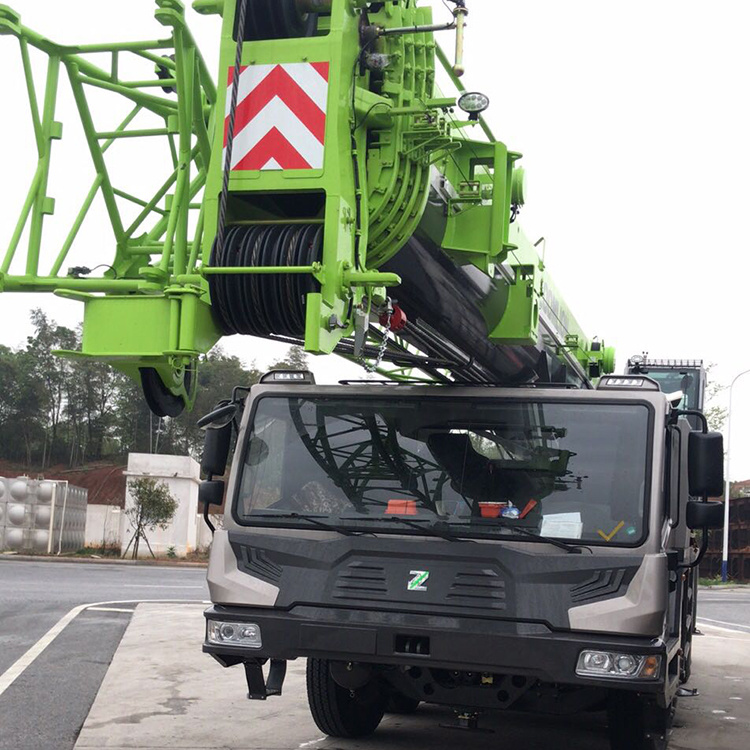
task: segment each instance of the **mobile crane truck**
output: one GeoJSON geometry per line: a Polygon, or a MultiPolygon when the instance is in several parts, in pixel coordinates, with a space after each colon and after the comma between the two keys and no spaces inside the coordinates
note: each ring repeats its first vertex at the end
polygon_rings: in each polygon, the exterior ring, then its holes
{"type": "Polygon", "coordinates": [[[239,387],[200,423],[207,428],[201,491],[204,513],[227,497],[223,529],[215,530],[208,575],[213,606],[207,611],[204,650],[226,667],[243,665],[251,700],[281,695],[287,660],[306,657],[308,698],[316,725],[333,737],[358,737],[374,733],[386,711],[414,711],[422,701],[454,707],[459,728],[475,729],[481,712],[506,709],[559,713],[607,709],[613,749],[666,748],[676,696],[690,673],[694,570],[707,546],[707,529],[722,524],[722,506],[708,501],[723,485],[722,438],[709,431],[704,415],[644,373],[614,376],[614,350],[586,337],[549,278],[542,257],[518,225],[525,194],[521,157],[495,138],[483,115],[490,99],[461,84],[467,3],[447,0],[452,16],[438,23],[428,6],[413,0],[195,0],[194,9],[223,17],[218,89],[189,32],[179,0],[156,0],[156,19],[172,32],[165,40],[75,46],[56,44],[24,26],[18,13],[0,5],[0,32],[19,39],[40,161],[0,270],[0,292],[48,291],[84,303],[83,350],[62,355],[100,358],[140,381],[148,404],[157,416],[176,416],[195,399],[197,360],[224,335],[243,334],[300,344],[314,354],[339,353],[387,379],[318,387],[311,372],[271,371],[253,388],[239,387]],[[43,226],[55,210],[48,188],[53,143],[63,136],[54,108],[61,71],[67,73],[94,164],[95,180],[48,272],[41,271],[43,226]],[[120,188],[106,158],[110,147],[158,136],[167,144],[172,163],[155,194],[142,198],[120,188]],[[94,199],[102,195],[116,240],[114,258],[61,272],[94,199]],[[95,89],[132,104],[115,129],[97,124],[88,96],[95,89]],[[40,109],[29,59],[31,49],[50,57],[44,100],[40,109]],[[436,33],[456,31],[455,60],[436,45],[436,33]],[[699,551],[690,544],[691,528],[704,530],[699,551]],[[228,487],[222,480],[235,441],[228,487]],[[151,69],[134,79],[136,62],[151,69]]]}

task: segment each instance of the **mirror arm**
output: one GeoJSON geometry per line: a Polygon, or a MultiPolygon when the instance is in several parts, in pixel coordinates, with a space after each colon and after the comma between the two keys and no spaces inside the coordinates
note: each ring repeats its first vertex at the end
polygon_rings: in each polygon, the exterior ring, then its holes
{"type": "Polygon", "coordinates": [[[679,417],[684,416],[693,416],[698,418],[701,422],[703,428],[702,431],[705,434],[709,432],[709,428],[707,419],[704,413],[698,410],[674,410],[670,415],[673,419],[676,422],[679,417]]]}
{"type": "Polygon", "coordinates": [[[703,528],[703,537],[697,558],[692,563],[682,563],[677,565],[678,569],[683,570],[693,569],[698,567],[706,553],[708,548],[709,538],[709,528],[703,528]]]}
{"type": "MultiPolygon", "coordinates": [[[[205,523],[208,527],[213,537],[215,533],[215,527],[212,523],[209,518],[209,503],[204,501],[203,506],[203,519],[205,523]]],[[[211,481],[213,478],[213,474],[209,473],[207,476],[207,481],[211,481]]]]}

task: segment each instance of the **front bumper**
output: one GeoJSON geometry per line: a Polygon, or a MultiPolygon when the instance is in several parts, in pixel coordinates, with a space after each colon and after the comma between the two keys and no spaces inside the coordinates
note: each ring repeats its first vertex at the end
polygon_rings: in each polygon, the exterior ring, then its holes
{"type": "Polygon", "coordinates": [[[668,647],[660,640],[552,631],[541,623],[517,623],[466,617],[441,617],[404,613],[398,615],[359,610],[301,607],[288,611],[260,608],[217,606],[206,610],[205,618],[255,623],[260,626],[263,644],[259,650],[205,642],[203,649],[226,666],[240,662],[270,659],[285,660],[308,657],[396,666],[418,666],[424,668],[527,676],[546,683],[626,689],[657,695],[669,692],[668,647]],[[662,657],[662,673],[657,680],[633,680],[579,677],[576,673],[577,659],[584,648],[662,657]]]}

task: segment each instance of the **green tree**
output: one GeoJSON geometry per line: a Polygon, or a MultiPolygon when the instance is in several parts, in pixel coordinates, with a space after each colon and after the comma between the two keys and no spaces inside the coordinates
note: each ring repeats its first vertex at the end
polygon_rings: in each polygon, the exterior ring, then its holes
{"type": "Polygon", "coordinates": [[[109,365],[92,359],[82,358],[71,361],[71,370],[67,385],[66,412],[69,422],[68,430],[70,446],[70,466],[92,459],[98,460],[104,457],[110,448],[113,437],[114,424],[117,406],[117,396],[122,380],[109,365]]]}
{"type": "Polygon", "coordinates": [[[167,485],[147,477],[143,477],[129,481],[128,487],[133,500],[133,505],[124,511],[134,531],[133,535],[123,555],[125,557],[129,549],[133,545],[132,558],[136,559],[138,555],[140,540],[145,542],[152,556],[155,557],[147,538],[146,531],[152,532],[158,528],[165,530],[176,514],[178,504],[176,500],[171,494],[167,485]]]}
{"type": "Polygon", "coordinates": [[[309,359],[308,355],[301,346],[291,346],[288,351],[286,356],[272,364],[271,369],[306,370],[310,369],[309,359]]]}
{"type": "Polygon", "coordinates": [[[197,425],[197,420],[211,411],[219,401],[231,398],[233,389],[237,386],[248,387],[258,382],[261,374],[253,364],[248,369],[237,356],[228,355],[218,347],[201,359],[198,371],[198,383],[195,407],[191,412],[186,412],[174,420],[169,420],[167,427],[168,434],[167,441],[175,452],[188,453],[195,455],[200,452],[203,442],[203,433],[197,425]]]}
{"type": "MultiPolygon", "coordinates": [[[[78,465],[88,461],[119,457],[131,452],[198,455],[204,438],[196,423],[199,418],[210,411],[218,401],[231,397],[234,386],[250,386],[258,381],[260,374],[253,364],[248,368],[236,357],[228,355],[219,348],[201,358],[195,408],[175,419],[159,419],[151,414],[143,396],[140,384],[105,364],[86,358],[62,359],[51,353],[56,349],[78,350],[82,332],[60,326],[39,309],[30,314],[35,329],[23,349],[16,351],[0,346],[0,458],[22,461],[32,470],[42,470],[54,462],[78,465]]],[[[305,366],[305,354],[301,351],[291,354],[284,366],[305,366]]]]}
{"type": "Polygon", "coordinates": [[[157,419],[152,416],[144,399],[140,384],[121,373],[114,373],[114,379],[116,390],[114,401],[114,412],[112,430],[114,442],[114,451],[122,455],[132,452],[143,453],[148,453],[152,452],[157,419]]]}
{"type": "Polygon", "coordinates": [[[704,412],[708,421],[709,429],[720,432],[723,428],[728,415],[728,409],[722,405],[716,403],[717,400],[726,389],[726,386],[711,380],[711,373],[715,365],[710,363],[706,368],[708,377],[708,382],[705,401],[705,408],[704,412]]]}
{"type": "Polygon", "coordinates": [[[65,453],[58,444],[58,436],[64,414],[69,381],[72,371],[71,361],[52,354],[55,349],[77,350],[79,345],[78,337],[75,331],[57,324],[54,320],[50,320],[41,309],[34,309],[30,315],[35,330],[34,335],[28,338],[26,351],[31,359],[32,367],[32,376],[41,384],[43,392],[43,408],[46,414],[46,434],[41,457],[41,468],[43,469],[56,458],[60,458],[65,453]]]}
{"type": "Polygon", "coordinates": [[[25,351],[15,352],[6,347],[0,347],[0,456],[10,460],[21,460],[30,466],[36,449],[43,442],[45,434],[46,418],[43,406],[45,399],[43,388],[35,373],[35,364],[32,357],[25,351]]]}

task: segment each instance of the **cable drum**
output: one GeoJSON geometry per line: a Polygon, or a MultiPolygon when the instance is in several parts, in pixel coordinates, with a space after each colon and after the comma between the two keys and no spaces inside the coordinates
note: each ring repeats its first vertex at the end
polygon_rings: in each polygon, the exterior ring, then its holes
{"type": "MultiPolygon", "coordinates": [[[[275,336],[305,337],[305,307],[307,294],[319,291],[319,284],[311,273],[219,274],[209,275],[209,288],[215,317],[224,335],[242,334],[262,337],[275,336]]],[[[215,242],[210,261],[211,267],[272,267],[309,266],[321,260],[323,243],[323,227],[319,225],[277,225],[273,226],[229,227],[221,253],[215,242]]]]}

